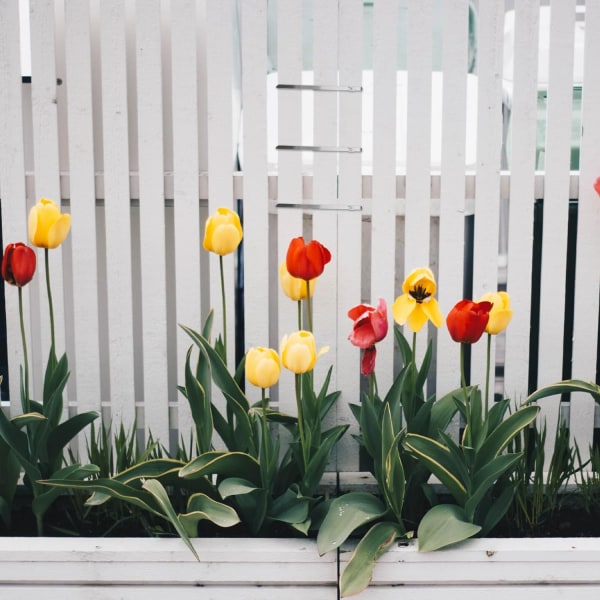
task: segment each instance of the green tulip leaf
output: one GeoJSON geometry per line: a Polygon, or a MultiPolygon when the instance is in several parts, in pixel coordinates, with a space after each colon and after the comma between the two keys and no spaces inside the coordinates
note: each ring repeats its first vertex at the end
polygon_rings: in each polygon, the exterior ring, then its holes
{"type": "Polygon", "coordinates": [[[218,487],[218,491],[223,499],[233,496],[244,495],[255,491],[260,488],[248,480],[238,477],[229,477],[221,482],[218,487]]]}
{"type": "Polygon", "coordinates": [[[188,401],[195,426],[198,447],[200,453],[206,452],[211,450],[213,431],[213,420],[210,399],[208,399],[205,390],[210,384],[209,380],[202,383],[193,375],[190,364],[191,352],[191,347],[187,352],[185,364],[185,395],[188,401]]]}
{"type": "Polygon", "coordinates": [[[153,496],[156,502],[161,509],[162,516],[171,522],[171,523],[181,538],[191,551],[198,561],[200,560],[198,555],[189,537],[188,532],[176,513],[169,498],[166,490],[162,484],[157,479],[149,479],[144,482],[143,489],[153,496]]]}
{"type": "Polygon", "coordinates": [[[545,386],[535,391],[525,400],[524,404],[530,404],[546,397],[558,395],[565,393],[582,392],[591,394],[596,402],[600,402],[600,386],[594,383],[575,379],[561,381],[545,386]]]}
{"type": "MultiPolygon", "coordinates": [[[[54,479],[61,481],[79,480],[83,480],[89,477],[97,475],[99,468],[95,465],[90,464],[84,465],[74,464],[63,468],[58,471],[49,479],[41,482],[51,486],[54,479]]],[[[51,487],[46,491],[34,497],[32,504],[32,510],[35,516],[41,517],[45,514],[54,501],[64,492],[60,487],[51,487]]]]}
{"type": "Polygon", "coordinates": [[[387,510],[384,504],[374,495],[364,492],[350,492],[332,500],[327,513],[319,529],[317,540],[317,548],[320,556],[339,547],[356,529],[385,515],[387,510]]]}
{"type": "Polygon", "coordinates": [[[228,396],[232,398],[243,407],[246,412],[250,409],[247,398],[235,380],[229,372],[226,365],[217,351],[213,348],[208,340],[204,337],[188,327],[182,325],[181,327],[206,354],[210,362],[213,380],[218,387],[228,396]]]}
{"type": "Polygon", "coordinates": [[[207,520],[215,524],[220,527],[231,527],[238,524],[240,520],[236,512],[232,507],[212,499],[204,494],[198,493],[191,496],[188,502],[186,514],[182,514],[178,517],[189,536],[197,536],[197,526],[200,521],[207,520]]]}
{"type": "Polygon", "coordinates": [[[372,526],[357,545],[340,578],[340,589],[342,598],[360,593],[369,585],[377,559],[386,552],[396,539],[402,533],[396,523],[382,522],[372,526]]]}
{"type": "Polygon", "coordinates": [[[481,527],[467,521],[463,509],[455,505],[441,504],[433,507],[423,517],[419,525],[417,535],[419,552],[426,552],[436,550],[472,537],[480,531],[481,527]]]}
{"type": "Polygon", "coordinates": [[[445,485],[460,505],[466,501],[467,491],[468,473],[464,464],[449,448],[441,443],[426,437],[414,434],[408,434],[403,443],[405,449],[428,467],[433,474],[445,485]]]}
{"type": "Polygon", "coordinates": [[[236,477],[243,476],[259,486],[261,485],[260,474],[260,466],[256,459],[245,453],[239,452],[213,451],[204,454],[187,463],[179,472],[179,476],[185,478],[196,478],[216,474],[223,477],[231,476],[236,477]]]}
{"type": "Polygon", "coordinates": [[[27,425],[31,424],[35,424],[44,421],[46,421],[46,417],[44,415],[37,412],[31,412],[27,413],[18,415],[11,418],[11,422],[20,429],[27,425]]]}
{"type": "Polygon", "coordinates": [[[77,414],[65,421],[61,423],[49,433],[47,442],[48,456],[50,462],[54,462],[57,458],[61,457],[65,446],[71,442],[85,427],[99,417],[99,414],[95,412],[86,412],[77,414]]]}
{"type": "Polygon", "coordinates": [[[284,493],[273,501],[269,514],[269,518],[286,523],[293,524],[297,524],[304,523],[308,518],[310,503],[310,499],[302,496],[296,493],[292,490],[288,488],[284,493]]]}
{"type": "Polygon", "coordinates": [[[477,454],[477,467],[483,467],[504,450],[513,438],[523,429],[533,422],[540,411],[540,406],[524,406],[518,410],[503,421],[492,431],[488,435],[486,439],[481,446],[477,454]]]}

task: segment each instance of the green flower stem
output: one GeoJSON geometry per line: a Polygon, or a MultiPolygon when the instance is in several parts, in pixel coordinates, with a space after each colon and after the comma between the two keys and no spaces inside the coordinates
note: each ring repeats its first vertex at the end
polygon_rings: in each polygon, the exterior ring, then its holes
{"type": "Polygon", "coordinates": [[[306,299],[307,303],[308,325],[308,331],[313,332],[313,328],[312,307],[312,302],[310,292],[310,280],[306,280],[307,293],[307,297],[306,299]]]}
{"type": "Polygon", "coordinates": [[[30,413],[29,374],[28,353],[27,346],[24,323],[23,310],[22,288],[18,286],[19,313],[20,321],[20,326],[22,341],[24,361],[24,371],[23,392],[24,396],[22,399],[22,408],[24,413],[30,413]]]}
{"type": "Polygon", "coordinates": [[[465,399],[466,427],[466,432],[467,434],[465,440],[466,446],[471,447],[471,425],[470,402],[469,396],[466,384],[465,374],[464,357],[464,351],[465,343],[460,343],[460,359],[461,381],[462,386],[465,399]]]}
{"type": "Polygon", "coordinates": [[[298,426],[301,449],[302,449],[303,463],[303,470],[305,473],[308,463],[308,454],[310,449],[306,448],[304,428],[302,404],[302,374],[295,374],[295,384],[298,419],[298,426]]]}
{"type": "MultiPolygon", "coordinates": [[[[270,454],[268,434],[267,411],[268,403],[265,388],[261,388],[262,423],[263,433],[263,438],[264,458],[266,465],[266,469],[267,477],[270,472],[270,463],[271,459],[270,454]]],[[[263,485],[267,486],[271,482],[267,481],[263,481],[263,485]]]]}
{"type": "Polygon", "coordinates": [[[55,328],[54,315],[52,294],[50,282],[49,265],[49,249],[45,247],[44,251],[45,255],[45,269],[46,281],[47,293],[49,309],[50,320],[51,336],[51,351],[54,355],[56,351],[55,342],[55,328]]]}
{"type": "Polygon", "coordinates": [[[225,289],[224,274],[223,257],[221,254],[219,257],[220,275],[222,306],[223,334],[224,362],[227,363],[227,327],[226,300],[225,289]]]}
{"type": "Polygon", "coordinates": [[[298,330],[302,330],[302,301],[298,299],[297,304],[297,312],[298,326],[298,330]]]}
{"type": "Polygon", "coordinates": [[[485,405],[484,410],[485,420],[488,416],[489,406],[489,392],[490,370],[491,348],[491,334],[487,333],[487,354],[486,369],[485,392],[485,405]]]}

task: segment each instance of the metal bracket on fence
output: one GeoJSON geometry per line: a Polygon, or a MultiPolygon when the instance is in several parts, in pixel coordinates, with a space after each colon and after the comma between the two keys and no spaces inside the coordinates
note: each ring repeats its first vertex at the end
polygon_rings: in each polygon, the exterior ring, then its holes
{"type": "Polygon", "coordinates": [[[351,153],[362,153],[362,147],[334,146],[321,146],[299,145],[277,145],[275,150],[282,150],[286,151],[290,150],[299,151],[324,152],[351,153]]]}
{"type": "Polygon", "coordinates": [[[312,210],[335,211],[362,211],[362,205],[327,204],[315,203],[278,203],[274,206],[277,208],[292,209],[312,210]]]}
{"type": "Polygon", "coordinates": [[[328,85],[300,84],[279,84],[275,87],[278,89],[301,90],[307,91],[330,92],[362,92],[363,90],[362,86],[350,86],[328,85]]]}

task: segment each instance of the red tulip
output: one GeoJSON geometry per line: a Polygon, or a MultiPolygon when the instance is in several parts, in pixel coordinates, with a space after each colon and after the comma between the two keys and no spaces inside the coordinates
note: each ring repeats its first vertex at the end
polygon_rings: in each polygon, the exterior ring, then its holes
{"type": "Polygon", "coordinates": [[[487,324],[489,319],[489,314],[492,307],[492,303],[486,301],[477,303],[470,300],[460,300],[453,308],[448,315],[446,321],[449,333],[454,341],[465,343],[474,343],[478,341],[485,330],[487,324]]]}
{"type": "Polygon", "coordinates": [[[303,237],[298,237],[291,240],[287,253],[286,260],[286,267],[291,276],[305,280],[311,280],[323,274],[324,266],[331,261],[331,254],[327,248],[317,241],[313,240],[306,244],[303,237]]]}
{"type": "Polygon", "coordinates": [[[593,186],[598,195],[600,196],[600,177],[598,178],[597,178],[593,186]]]}
{"type": "Polygon", "coordinates": [[[31,281],[35,272],[36,266],[36,255],[33,249],[20,242],[7,245],[3,256],[1,269],[4,280],[8,283],[15,286],[22,287],[31,281]]]}
{"type": "Polygon", "coordinates": [[[387,308],[386,303],[384,299],[380,299],[377,308],[365,304],[357,305],[348,311],[348,316],[354,320],[353,329],[349,336],[350,342],[354,345],[365,350],[361,363],[361,373],[364,375],[369,375],[374,372],[375,366],[376,351],[375,343],[381,341],[387,334],[388,329],[387,308]]]}

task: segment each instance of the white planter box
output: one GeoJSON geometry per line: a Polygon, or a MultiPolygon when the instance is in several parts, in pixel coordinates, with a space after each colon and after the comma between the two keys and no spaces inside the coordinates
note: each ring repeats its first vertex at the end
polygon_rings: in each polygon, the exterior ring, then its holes
{"type": "MultiPolygon", "coordinates": [[[[417,553],[415,541],[406,544],[399,544],[382,556],[376,565],[372,583],[363,596],[370,599],[408,598],[412,600],[524,600],[566,600],[598,600],[600,596],[600,538],[490,538],[468,540],[451,548],[429,553],[417,553]]],[[[340,553],[341,567],[344,568],[353,548],[347,548],[340,553]]]]}
{"type": "MultiPolygon", "coordinates": [[[[42,593],[45,600],[171,600],[170,596],[179,600],[256,600],[337,600],[337,558],[334,552],[319,559],[314,541],[299,539],[199,539],[194,542],[201,559],[199,564],[179,539],[113,538],[0,538],[0,598],[24,600],[38,599],[42,593]]],[[[455,599],[459,600],[552,600],[556,599],[593,600],[600,598],[600,538],[554,538],[550,539],[496,539],[470,540],[453,548],[432,553],[418,554],[415,543],[396,546],[379,559],[370,587],[358,597],[371,600],[406,598],[413,600],[455,599]]],[[[346,547],[339,554],[342,569],[345,565],[353,547],[346,547]]]]}
{"type": "Polygon", "coordinates": [[[329,600],[337,598],[337,558],[335,553],[320,559],[313,540],[291,539],[198,539],[193,541],[202,562],[198,562],[180,539],[130,538],[0,538],[0,598],[8,600],[39,600],[41,591],[44,600],[173,600],[238,600],[243,599],[288,600],[329,600]]]}

